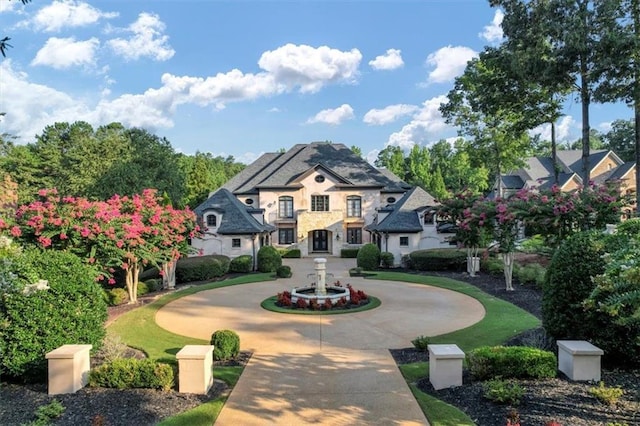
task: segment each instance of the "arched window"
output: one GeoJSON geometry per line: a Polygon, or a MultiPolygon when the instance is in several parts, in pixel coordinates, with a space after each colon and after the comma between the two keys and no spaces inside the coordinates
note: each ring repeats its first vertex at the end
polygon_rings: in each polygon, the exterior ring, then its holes
{"type": "Polygon", "coordinates": [[[347,196],[347,217],[361,217],[362,213],[361,204],[361,196],[347,196]]]}
{"type": "Polygon", "coordinates": [[[216,227],[217,225],[217,218],[215,214],[210,214],[206,217],[206,221],[207,227],[216,227]]]}
{"type": "Polygon", "coordinates": [[[278,217],[283,218],[293,218],[293,197],[289,196],[280,196],[279,199],[279,208],[278,217]]]}

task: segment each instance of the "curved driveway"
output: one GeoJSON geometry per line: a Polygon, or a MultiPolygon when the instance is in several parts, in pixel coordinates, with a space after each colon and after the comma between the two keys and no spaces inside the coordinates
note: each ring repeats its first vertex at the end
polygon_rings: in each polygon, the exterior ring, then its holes
{"type": "Polygon", "coordinates": [[[382,305],[376,309],[352,314],[311,316],[273,313],[259,307],[262,300],[295,286],[308,285],[312,280],[313,258],[284,260],[293,270],[293,278],[228,287],[200,292],[177,300],[163,307],[156,316],[156,323],[174,333],[208,340],[214,330],[233,329],[241,336],[241,350],[252,350],[254,354],[217,420],[216,425],[243,425],[364,424],[414,425],[427,423],[387,349],[410,347],[412,339],[421,335],[434,336],[470,326],[483,318],[485,310],[478,301],[463,294],[424,285],[348,277],[348,268],[355,266],[355,259],[327,258],[328,283],[340,280],[381,299],[382,305]]]}

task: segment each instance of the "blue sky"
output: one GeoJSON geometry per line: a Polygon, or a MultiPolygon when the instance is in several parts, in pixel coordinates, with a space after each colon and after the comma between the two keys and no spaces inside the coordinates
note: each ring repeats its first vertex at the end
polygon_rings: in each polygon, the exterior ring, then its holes
{"type": "MultiPolygon", "coordinates": [[[[24,7],[20,1],[0,0],[0,37],[10,36],[12,46],[6,59],[0,59],[0,110],[7,113],[0,123],[0,131],[19,136],[18,142],[32,142],[45,126],[60,121],[86,120],[95,126],[116,121],[128,126],[140,126],[169,139],[176,150],[190,154],[198,150],[250,162],[262,153],[290,147],[296,143],[327,140],[360,147],[368,159],[375,159],[378,151],[390,144],[409,149],[414,143],[427,146],[443,138],[455,137],[456,129],[445,124],[437,109],[466,63],[486,45],[500,43],[501,11],[490,8],[486,0],[360,1],[309,1],[111,0],[107,1],[35,0],[24,7]]],[[[605,132],[613,119],[630,119],[631,111],[623,105],[593,105],[591,126],[605,132]]],[[[570,99],[557,129],[561,140],[576,140],[580,134],[580,104],[570,99]]]]}

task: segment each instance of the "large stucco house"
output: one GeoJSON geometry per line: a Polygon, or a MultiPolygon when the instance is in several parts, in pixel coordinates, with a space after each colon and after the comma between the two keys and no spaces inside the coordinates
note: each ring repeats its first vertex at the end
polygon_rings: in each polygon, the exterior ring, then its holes
{"type": "MultiPolygon", "coordinates": [[[[591,152],[589,158],[590,178],[597,184],[613,181],[619,183],[621,192],[628,194],[634,194],[636,190],[635,174],[636,170],[634,162],[624,162],[615,152],[608,150],[596,150],[591,152]]],[[[507,197],[521,189],[534,187],[541,188],[551,187],[554,183],[554,165],[551,157],[531,157],[526,160],[524,167],[502,176],[500,186],[503,197],[507,197]]],[[[561,191],[569,192],[577,189],[582,186],[581,174],[583,167],[582,150],[557,150],[558,184],[561,191]]]]}
{"type": "Polygon", "coordinates": [[[303,256],[318,254],[339,256],[342,248],[357,248],[369,242],[377,243],[381,250],[394,253],[395,263],[400,263],[402,256],[418,249],[448,246],[444,236],[436,233],[435,199],[420,188],[410,186],[388,171],[377,169],[355,154],[346,145],[323,142],[296,145],[286,152],[264,154],[225,184],[195,209],[204,230],[202,237],[191,242],[200,254],[223,254],[233,258],[243,254],[255,255],[261,245],[272,245],[279,248],[299,248],[303,256]]]}

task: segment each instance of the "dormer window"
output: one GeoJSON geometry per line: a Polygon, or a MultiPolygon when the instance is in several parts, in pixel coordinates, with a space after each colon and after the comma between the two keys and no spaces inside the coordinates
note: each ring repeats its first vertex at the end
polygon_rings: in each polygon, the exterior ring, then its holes
{"type": "Polygon", "coordinates": [[[217,217],[215,214],[211,214],[206,217],[206,221],[207,227],[216,227],[217,225],[217,217]]]}
{"type": "Polygon", "coordinates": [[[322,175],[317,175],[316,177],[315,175],[315,180],[317,183],[321,183],[325,181],[325,177],[322,175]]]}

